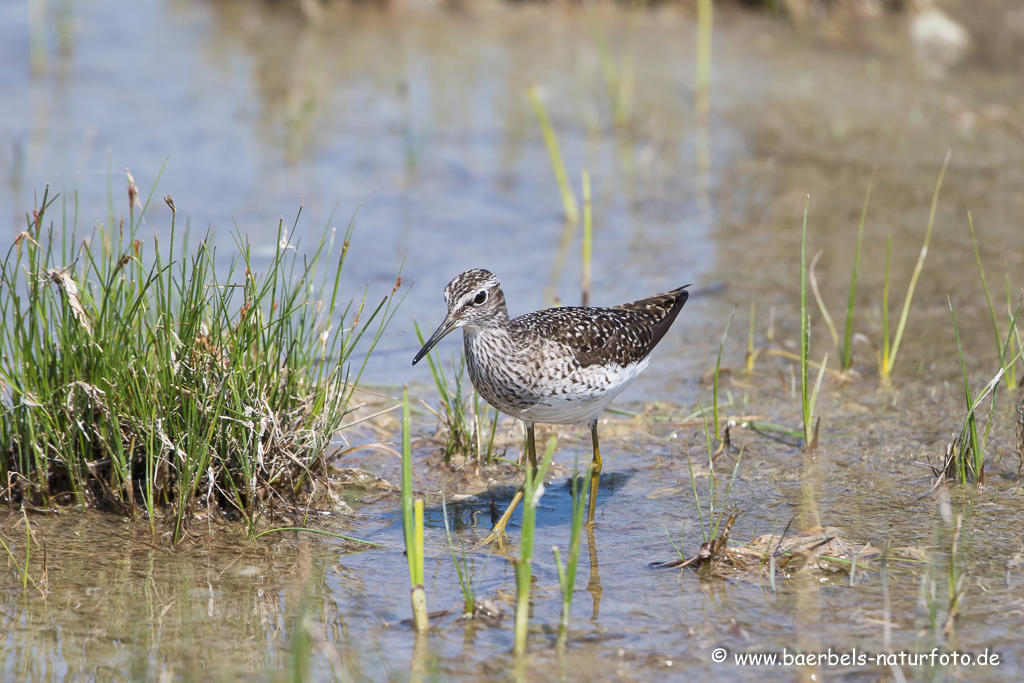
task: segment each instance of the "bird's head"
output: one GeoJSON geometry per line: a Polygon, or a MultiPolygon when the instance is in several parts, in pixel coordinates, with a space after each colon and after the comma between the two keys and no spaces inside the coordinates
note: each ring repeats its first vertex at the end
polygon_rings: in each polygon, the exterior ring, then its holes
{"type": "Polygon", "coordinates": [[[504,296],[498,279],[489,271],[482,269],[472,269],[457,276],[445,287],[444,296],[447,306],[447,313],[445,319],[413,359],[413,366],[420,360],[445,336],[456,329],[463,327],[476,328],[497,327],[507,323],[508,317],[504,296]]]}

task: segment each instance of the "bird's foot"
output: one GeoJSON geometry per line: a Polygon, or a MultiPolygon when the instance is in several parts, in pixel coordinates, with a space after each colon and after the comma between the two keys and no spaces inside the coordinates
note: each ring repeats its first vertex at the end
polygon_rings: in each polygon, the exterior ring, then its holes
{"type": "Polygon", "coordinates": [[[482,548],[496,542],[498,545],[499,549],[503,549],[506,540],[509,540],[505,530],[505,520],[499,520],[491,530],[488,535],[476,544],[476,548],[482,548]]]}
{"type": "Polygon", "coordinates": [[[512,501],[505,511],[492,528],[489,534],[481,541],[477,545],[478,548],[485,546],[497,541],[501,549],[504,545],[504,541],[507,537],[505,530],[506,526],[511,519],[515,509],[518,504],[522,499],[523,496],[522,489],[515,494],[512,501]]]}

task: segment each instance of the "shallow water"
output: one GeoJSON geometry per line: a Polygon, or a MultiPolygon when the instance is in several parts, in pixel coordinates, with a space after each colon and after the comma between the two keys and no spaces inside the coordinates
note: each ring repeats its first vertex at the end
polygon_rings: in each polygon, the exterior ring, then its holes
{"type": "MultiPolygon", "coordinates": [[[[717,22],[712,114],[705,124],[692,115],[692,21],[677,9],[661,8],[637,19],[634,125],[618,132],[610,123],[604,82],[585,14],[528,5],[460,12],[331,9],[319,29],[278,4],[181,2],[138,2],[129,14],[106,2],[74,7],[74,52],[52,57],[46,76],[29,76],[24,7],[0,8],[3,119],[0,204],[11,207],[11,240],[34,192],[47,182],[79,191],[80,225],[104,219],[108,168],[129,166],[145,194],[169,155],[156,195],[168,192],[197,228],[213,223],[225,248],[234,222],[258,241],[305,201],[297,236],[310,241],[330,219],[342,226],[362,199],[348,282],[385,294],[399,267],[414,286],[372,360],[371,379],[386,385],[428,381],[427,369],[408,367],[417,346],[410,321],[439,322],[444,283],[466,267],[488,266],[502,278],[513,314],[541,307],[553,292],[566,304],[579,299],[578,233],[557,272],[562,233],[560,200],[524,85],[541,85],[571,174],[587,164],[595,189],[594,303],[612,304],[690,282],[707,293],[693,297],[644,376],[615,405],[638,412],[647,401],[665,402],[642,422],[613,417],[600,430],[611,486],[602,486],[595,537],[583,547],[568,652],[553,649],[560,600],[550,545],[568,545],[568,494],[562,486],[576,456],[588,458],[589,436],[562,429],[558,472],[540,511],[530,656],[518,662],[511,654],[514,571],[500,554],[472,553],[476,591],[507,613],[497,624],[464,625],[451,613],[424,642],[407,628],[408,581],[395,496],[354,503],[356,514],[329,518],[325,527],[387,545],[367,550],[321,537],[267,536],[254,545],[235,528],[193,521],[194,538],[173,549],[146,527],[97,514],[28,515],[34,536],[29,574],[45,585],[23,591],[16,571],[2,574],[5,680],[284,679],[308,666],[311,680],[439,678],[641,679],[707,676],[756,681],[776,671],[713,662],[713,652],[851,651],[995,650],[999,667],[900,668],[907,680],[1011,680],[1022,677],[1022,497],[1009,400],[998,408],[984,492],[954,490],[948,510],[963,517],[957,566],[966,573],[962,614],[951,637],[936,636],[922,591],[935,583],[936,604],[946,604],[951,529],[927,468],[963,420],[962,377],[946,297],[955,305],[973,387],[994,375],[995,348],[965,215],[972,211],[988,279],[999,303],[1022,286],[1020,76],[971,62],[938,83],[920,77],[903,41],[904,19],[871,19],[840,36],[799,34],[763,18],[725,12],[717,22]],[[854,577],[808,572],[771,582],[763,576],[714,577],[646,566],[675,556],[669,534],[693,554],[702,539],[687,460],[706,462],[703,432],[673,423],[712,399],[700,375],[712,367],[728,313],[739,303],[722,362],[733,370],[725,412],[796,427],[801,421],[789,361],[762,354],[752,377],[742,371],[750,301],[756,301],[755,344],[767,344],[768,307],[775,306],[775,348],[799,351],[799,226],[809,194],[809,255],[824,247],[817,278],[837,320],[845,297],[861,204],[874,168],[855,327],[877,342],[886,237],[892,233],[892,310],[897,311],[923,238],[936,177],[949,148],[953,153],[892,390],[879,391],[870,345],[856,347],[861,382],[823,385],[821,446],[814,455],[742,429],[732,433],[743,454],[730,502],[740,513],[732,541],[821,524],[853,543],[893,549],[885,579],[877,562],[854,577]]],[[[458,608],[461,598],[436,504],[442,476],[426,462],[434,447],[425,439],[417,445],[417,474],[429,498],[427,592],[430,609],[458,608]]],[[[894,680],[894,668],[872,665],[777,668],[782,677],[820,680],[894,680]]],[[[470,544],[487,530],[489,504],[453,506],[457,537],[470,544]]],[[[362,452],[345,462],[398,481],[394,456],[362,452]]],[[[599,14],[617,47],[630,43],[627,14],[604,7],[599,14]]],[[[24,559],[24,518],[15,512],[0,528],[19,563],[24,559]]],[[[813,356],[837,355],[814,308],[813,356]]],[[[157,196],[145,225],[165,232],[169,219],[157,196]]],[[[719,500],[737,455],[718,465],[719,500]]],[[[697,466],[697,493],[708,504],[707,469],[697,466]]],[[[123,176],[112,175],[114,202],[123,207],[123,176]]],[[[512,455],[522,436],[504,423],[512,455]]],[[[435,429],[425,413],[416,426],[422,435],[435,429]]]]}

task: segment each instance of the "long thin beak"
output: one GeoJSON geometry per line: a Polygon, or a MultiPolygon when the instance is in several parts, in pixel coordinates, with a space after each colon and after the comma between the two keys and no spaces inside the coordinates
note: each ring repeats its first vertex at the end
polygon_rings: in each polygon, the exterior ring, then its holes
{"type": "Polygon", "coordinates": [[[442,323],[434,332],[422,348],[416,355],[412,361],[412,365],[416,365],[440,340],[457,328],[457,323],[453,319],[446,317],[442,323]]]}

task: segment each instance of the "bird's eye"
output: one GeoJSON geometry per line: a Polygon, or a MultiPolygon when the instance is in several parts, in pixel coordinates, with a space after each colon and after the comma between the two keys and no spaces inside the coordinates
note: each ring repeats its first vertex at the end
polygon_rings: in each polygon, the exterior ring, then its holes
{"type": "Polygon", "coordinates": [[[481,291],[476,294],[474,301],[474,305],[480,305],[484,304],[487,300],[487,291],[481,291]]]}

